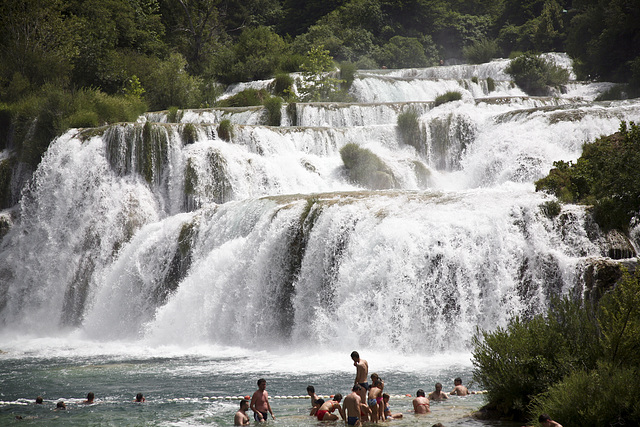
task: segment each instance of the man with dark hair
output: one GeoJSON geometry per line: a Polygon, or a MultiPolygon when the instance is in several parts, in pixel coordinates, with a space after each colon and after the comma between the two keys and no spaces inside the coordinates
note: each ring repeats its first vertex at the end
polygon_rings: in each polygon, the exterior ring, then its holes
{"type": "Polygon", "coordinates": [[[469,391],[468,391],[467,387],[463,386],[461,378],[460,379],[459,377],[454,379],[454,388],[450,394],[452,395],[465,396],[469,395],[469,391]]]}
{"type": "Polygon", "coordinates": [[[246,412],[249,408],[249,402],[245,399],[240,400],[240,409],[236,413],[234,419],[234,425],[237,426],[247,425],[250,424],[250,420],[246,412]]]}
{"type": "Polygon", "coordinates": [[[35,402],[35,404],[43,404],[43,398],[41,396],[37,396],[35,402]]]}
{"type": "Polygon", "coordinates": [[[369,387],[367,380],[368,376],[368,364],[366,360],[360,358],[358,351],[354,351],[350,354],[356,368],[356,375],[354,383],[360,385],[361,387],[359,394],[362,402],[365,402],[366,400],[367,391],[369,387]]]}
{"type": "Polygon", "coordinates": [[[545,414],[541,414],[538,419],[539,423],[544,427],[562,427],[562,425],[557,422],[552,420],[549,415],[545,414]]]}
{"type": "Polygon", "coordinates": [[[345,417],[344,411],[340,403],[342,399],[342,394],[337,393],[332,400],[323,403],[319,408],[316,414],[318,421],[334,421],[338,420],[338,416],[332,413],[337,409],[341,417],[344,421],[345,417]]]}
{"type": "Polygon", "coordinates": [[[370,410],[366,404],[364,404],[360,397],[359,393],[362,387],[356,383],[352,389],[352,393],[348,395],[344,398],[344,402],[343,406],[345,411],[346,421],[348,425],[359,426],[360,422],[361,414],[366,414],[370,413],[370,410]]]}
{"type": "Polygon", "coordinates": [[[135,400],[136,403],[141,403],[145,402],[146,399],[144,397],[142,393],[137,393],[135,400]]]}
{"type": "Polygon", "coordinates": [[[267,415],[269,412],[274,420],[275,420],[268,398],[268,394],[266,390],[266,379],[261,378],[257,381],[258,389],[254,393],[251,399],[250,409],[254,412],[254,417],[255,421],[262,422],[267,421],[267,415]]]}
{"type": "Polygon", "coordinates": [[[307,388],[307,392],[310,397],[312,405],[309,416],[314,416],[316,413],[320,405],[318,402],[319,399],[315,392],[315,390],[314,386],[310,385],[307,388]]]}
{"type": "Polygon", "coordinates": [[[442,392],[442,384],[438,382],[438,383],[435,384],[435,391],[431,392],[428,397],[428,399],[435,401],[440,401],[448,399],[448,398],[447,394],[442,392]]]}

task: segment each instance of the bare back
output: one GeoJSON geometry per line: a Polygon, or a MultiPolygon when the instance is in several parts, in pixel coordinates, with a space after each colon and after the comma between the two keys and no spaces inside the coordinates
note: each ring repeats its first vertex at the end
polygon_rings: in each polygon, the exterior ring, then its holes
{"type": "Polygon", "coordinates": [[[353,392],[346,396],[343,401],[343,407],[347,416],[350,417],[355,417],[360,418],[360,407],[361,401],[360,397],[357,393],[353,392]]]}

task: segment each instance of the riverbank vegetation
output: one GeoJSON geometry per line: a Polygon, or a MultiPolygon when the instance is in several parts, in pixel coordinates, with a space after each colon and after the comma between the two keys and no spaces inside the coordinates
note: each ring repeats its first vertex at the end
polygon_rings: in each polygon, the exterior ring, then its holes
{"type": "MultiPolygon", "coordinates": [[[[571,2],[567,0],[497,1],[476,0],[456,1],[435,0],[405,1],[377,0],[140,0],[135,2],[124,0],[7,0],[0,3],[0,150],[11,150],[12,165],[25,164],[33,170],[52,138],[71,126],[92,126],[124,120],[147,109],[156,110],[214,107],[226,85],[246,80],[269,79],[279,75],[271,94],[287,101],[349,101],[348,89],[358,68],[426,67],[440,63],[479,62],[520,52],[566,51],[571,55],[578,78],[612,81],[625,85],[610,96],[635,96],[640,86],[640,12],[632,0],[571,2]],[[293,93],[291,72],[302,72],[299,93],[293,93]],[[105,104],[121,106],[122,114],[115,114],[113,108],[104,108],[105,104]]],[[[263,96],[274,113],[277,101],[263,96]]],[[[16,202],[16,193],[0,206],[16,202]]],[[[269,123],[275,123],[278,114],[270,114],[269,123]]]]}
{"type": "Polygon", "coordinates": [[[473,340],[474,379],[486,387],[488,403],[484,409],[503,417],[522,421],[528,420],[535,426],[539,413],[546,413],[565,426],[587,426],[636,425],[640,424],[640,405],[636,402],[640,388],[634,380],[640,371],[640,269],[633,275],[626,271],[614,289],[608,292],[595,304],[567,299],[555,301],[546,313],[527,320],[515,318],[504,328],[499,328],[492,332],[480,331],[473,340]]]}

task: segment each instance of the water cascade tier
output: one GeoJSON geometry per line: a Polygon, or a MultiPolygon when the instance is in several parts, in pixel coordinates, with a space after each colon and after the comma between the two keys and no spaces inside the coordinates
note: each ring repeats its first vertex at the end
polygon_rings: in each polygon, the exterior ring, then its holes
{"type": "Polygon", "coordinates": [[[555,217],[545,208],[556,199],[534,190],[534,182],[547,174],[556,160],[576,161],[583,143],[616,131],[621,120],[638,120],[640,100],[593,102],[594,97],[608,85],[572,82],[555,97],[528,97],[504,75],[505,59],[480,66],[458,66],[413,70],[360,71],[351,89],[355,103],[301,103],[283,105],[281,126],[264,126],[266,112],[259,107],[181,111],[172,124],[166,112],[150,113],[133,122],[96,129],[72,129],[52,143],[21,200],[19,219],[0,244],[0,327],[3,332],[48,336],[69,333],[99,341],[129,340],[186,346],[206,343],[247,347],[331,346],[350,350],[361,347],[394,349],[405,353],[465,350],[476,329],[503,326],[513,315],[529,316],[543,311],[557,294],[583,298],[587,259],[610,254],[607,239],[582,206],[565,205],[555,217]],[[376,185],[362,184],[344,164],[340,150],[348,146],[376,156],[376,185]],[[398,126],[398,117],[409,112],[417,117],[418,129],[409,140],[398,126]],[[463,99],[435,106],[435,97],[451,90],[459,91],[463,99]],[[231,136],[219,133],[222,119],[232,122],[231,136]]]}

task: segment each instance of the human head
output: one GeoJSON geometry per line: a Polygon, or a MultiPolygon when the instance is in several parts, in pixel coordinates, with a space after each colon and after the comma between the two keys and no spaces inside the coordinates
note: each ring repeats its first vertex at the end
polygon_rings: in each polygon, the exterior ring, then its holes
{"type": "Polygon", "coordinates": [[[352,388],[352,392],[356,392],[356,393],[360,391],[362,388],[359,384],[355,384],[352,388]]]}
{"type": "Polygon", "coordinates": [[[243,410],[247,410],[249,408],[249,404],[248,400],[244,399],[243,399],[241,400],[240,401],[240,409],[243,410]]]}
{"type": "Polygon", "coordinates": [[[260,378],[259,380],[258,378],[257,384],[259,389],[263,389],[266,388],[266,380],[264,378],[260,378]]]}
{"type": "Polygon", "coordinates": [[[320,398],[316,400],[315,400],[314,404],[318,406],[318,407],[322,406],[325,402],[324,399],[320,398]]]}
{"type": "Polygon", "coordinates": [[[539,422],[542,423],[549,421],[551,421],[551,419],[549,415],[544,413],[540,415],[538,419],[539,422]]]}
{"type": "Polygon", "coordinates": [[[339,403],[342,399],[342,395],[340,393],[336,393],[338,394],[335,394],[333,400],[339,403]]]}
{"type": "Polygon", "coordinates": [[[93,392],[89,392],[87,395],[87,400],[89,401],[93,401],[95,397],[94,393],[93,392]]]}
{"type": "Polygon", "coordinates": [[[458,377],[454,379],[454,385],[461,385],[462,383],[462,379],[459,377],[458,377]]]}
{"type": "Polygon", "coordinates": [[[382,382],[379,378],[375,380],[373,384],[377,387],[380,388],[382,387],[382,382]]]}
{"type": "Polygon", "coordinates": [[[64,402],[62,401],[58,401],[56,405],[56,408],[59,409],[63,410],[66,409],[66,406],[64,402]]]}
{"type": "Polygon", "coordinates": [[[37,396],[35,402],[37,404],[43,404],[43,398],[41,396],[37,396]]]}
{"type": "Polygon", "coordinates": [[[310,394],[310,396],[314,394],[315,394],[315,390],[314,386],[310,385],[308,386],[307,387],[307,392],[309,396],[310,394]]]}
{"type": "Polygon", "coordinates": [[[136,402],[142,402],[144,399],[143,394],[141,393],[137,393],[136,398],[136,402]]]}
{"type": "Polygon", "coordinates": [[[377,373],[372,373],[370,377],[371,377],[372,382],[375,383],[376,381],[380,379],[380,378],[377,373]]]}
{"type": "Polygon", "coordinates": [[[438,383],[435,384],[435,389],[438,393],[439,392],[442,390],[442,384],[438,382],[438,383]]]}
{"type": "Polygon", "coordinates": [[[424,390],[420,389],[418,391],[417,389],[416,396],[419,397],[425,397],[425,393],[424,390]]]}
{"type": "Polygon", "coordinates": [[[360,359],[359,353],[357,351],[353,351],[351,354],[351,358],[356,362],[358,362],[360,359]]]}
{"type": "Polygon", "coordinates": [[[387,402],[389,401],[390,397],[390,395],[386,393],[383,393],[383,397],[382,395],[384,401],[387,402]]]}

